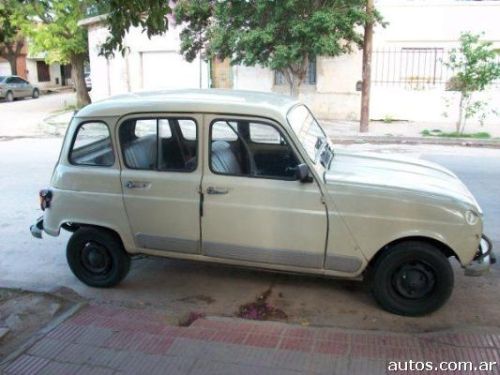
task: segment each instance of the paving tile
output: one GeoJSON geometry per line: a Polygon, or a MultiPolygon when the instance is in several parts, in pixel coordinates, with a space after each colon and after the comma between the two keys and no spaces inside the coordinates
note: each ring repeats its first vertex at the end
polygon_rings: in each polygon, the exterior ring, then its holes
{"type": "Polygon", "coordinates": [[[273,368],[280,368],[297,371],[307,371],[310,365],[312,358],[312,354],[296,351],[283,350],[279,350],[272,353],[272,361],[271,363],[273,368]]]}
{"type": "Polygon", "coordinates": [[[123,351],[119,351],[111,349],[103,348],[99,348],[89,357],[88,357],[85,363],[92,366],[99,366],[113,368],[115,369],[119,367],[122,362],[124,362],[129,355],[129,352],[123,351]]]}
{"type": "Polygon", "coordinates": [[[153,354],[163,354],[167,353],[174,342],[175,338],[171,337],[150,336],[144,338],[136,343],[133,347],[133,351],[134,350],[144,353],[153,354]]]}
{"type": "Polygon", "coordinates": [[[231,330],[219,330],[214,333],[210,338],[210,341],[214,341],[221,342],[236,344],[242,344],[245,340],[248,334],[247,332],[243,331],[243,332],[233,329],[231,330]]]}
{"type": "Polygon", "coordinates": [[[256,366],[250,366],[238,364],[234,364],[215,361],[197,361],[189,375],[269,375],[273,374],[276,375],[298,375],[298,372],[276,368],[268,368],[256,366]]]}
{"type": "Polygon", "coordinates": [[[373,375],[386,374],[388,366],[386,361],[381,360],[359,359],[355,358],[350,360],[347,371],[348,375],[364,375],[368,374],[373,375]]]}
{"type": "Polygon", "coordinates": [[[198,358],[203,356],[206,351],[207,344],[205,342],[193,339],[180,337],[174,340],[167,353],[167,354],[177,356],[182,356],[198,358]]]}
{"type": "Polygon", "coordinates": [[[315,338],[318,340],[327,340],[337,342],[348,343],[351,341],[351,337],[349,333],[332,330],[328,329],[321,329],[316,333],[315,338]]]}
{"type": "Polygon", "coordinates": [[[11,363],[5,370],[5,374],[12,375],[34,375],[39,373],[41,369],[46,366],[49,362],[49,360],[44,358],[23,354],[11,363]]]}
{"type": "Polygon", "coordinates": [[[314,343],[313,352],[318,353],[329,354],[329,355],[338,357],[347,355],[349,351],[349,344],[345,342],[340,341],[322,340],[316,340],[314,343]]]}
{"type": "Polygon", "coordinates": [[[41,375],[77,375],[77,374],[81,367],[80,365],[51,361],[38,373],[41,375]]]}
{"type": "Polygon", "coordinates": [[[205,340],[209,340],[217,333],[221,331],[219,330],[200,328],[180,328],[172,332],[172,335],[178,337],[182,337],[196,339],[205,340]]]}
{"type": "Polygon", "coordinates": [[[85,329],[85,327],[81,325],[75,324],[68,322],[66,322],[61,324],[54,329],[48,333],[47,337],[59,340],[68,342],[72,342],[78,338],[85,329]]]}
{"type": "Polygon", "coordinates": [[[193,366],[195,362],[194,358],[187,357],[167,356],[161,356],[157,362],[155,366],[150,375],[162,375],[166,374],[171,375],[181,375],[188,374],[193,366]]]}
{"type": "Polygon", "coordinates": [[[308,353],[312,351],[313,345],[313,339],[305,339],[294,337],[290,337],[286,336],[282,338],[282,339],[279,345],[279,349],[290,350],[300,351],[308,353]]]}
{"type": "Polygon", "coordinates": [[[49,359],[53,359],[57,357],[57,356],[68,344],[67,342],[53,339],[46,337],[39,341],[28,350],[28,353],[36,356],[45,358],[49,359]]]}
{"type": "Polygon", "coordinates": [[[84,329],[79,336],[75,339],[75,343],[90,345],[95,346],[102,346],[106,340],[107,340],[113,335],[113,331],[109,329],[89,326],[84,329]]]}
{"type": "Polygon", "coordinates": [[[321,375],[344,374],[349,374],[348,369],[349,364],[350,360],[346,357],[342,358],[332,356],[328,354],[315,354],[312,355],[309,369],[308,373],[321,375]]]}
{"type": "Polygon", "coordinates": [[[113,375],[115,371],[114,369],[87,365],[84,365],[78,370],[77,375],[113,375]]]}
{"type": "Polygon", "coordinates": [[[75,364],[82,364],[87,362],[94,354],[99,348],[80,344],[68,344],[57,356],[56,360],[63,362],[67,362],[75,364]]]}
{"type": "Polygon", "coordinates": [[[261,347],[270,348],[276,348],[281,340],[281,337],[277,335],[272,335],[258,334],[250,333],[248,335],[243,343],[244,345],[261,347]]]}
{"type": "Polygon", "coordinates": [[[129,353],[128,357],[123,361],[119,365],[118,369],[122,371],[126,374],[137,375],[142,374],[149,375],[158,364],[160,360],[160,356],[142,353],[129,353]]]}
{"type": "Polygon", "coordinates": [[[296,327],[291,327],[286,329],[283,333],[285,336],[289,336],[304,339],[312,339],[314,338],[316,333],[316,329],[312,328],[296,327]]]}

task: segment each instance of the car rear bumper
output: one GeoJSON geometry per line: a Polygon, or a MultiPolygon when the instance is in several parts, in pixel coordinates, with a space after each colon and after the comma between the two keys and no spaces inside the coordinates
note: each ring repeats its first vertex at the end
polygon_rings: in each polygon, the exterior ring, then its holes
{"type": "Polygon", "coordinates": [[[33,225],[30,226],[30,231],[33,237],[40,239],[42,238],[43,229],[43,216],[40,216],[33,225]]]}
{"type": "Polygon", "coordinates": [[[487,236],[483,234],[480,243],[479,247],[475,256],[473,260],[469,265],[465,267],[465,276],[480,276],[484,274],[489,271],[491,265],[496,263],[496,257],[493,251],[493,246],[491,240],[487,236]]]}

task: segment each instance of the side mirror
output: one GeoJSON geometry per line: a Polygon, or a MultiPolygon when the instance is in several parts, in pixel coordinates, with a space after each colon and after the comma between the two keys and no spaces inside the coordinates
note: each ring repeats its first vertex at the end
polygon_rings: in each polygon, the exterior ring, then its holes
{"type": "Polygon", "coordinates": [[[305,164],[298,164],[296,168],[296,175],[298,180],[303,183],[309,183],[313,181],[313,179],[310,173],[309,167],[305,164]]]}

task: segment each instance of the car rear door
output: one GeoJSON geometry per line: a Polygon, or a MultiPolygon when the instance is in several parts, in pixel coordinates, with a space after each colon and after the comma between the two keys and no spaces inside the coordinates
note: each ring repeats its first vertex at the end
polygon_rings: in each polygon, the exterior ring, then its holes
{"type": "Polygon", "coordinates": [[[302,183],[295,178],[295,168],[301,161],[291,142],[277,124],[267,121],[239,116],[229,116],[207,115],[205,119],[206,140],[204,174],[202,184],[203,200],[202,221],[202,253],[206,256],[257,263],[297,267],[322,268],[324,260],[327,230],[327,213],[318,184],[314,181],[309,183],[302,183]]]}
{"type": "Polygon", "coordinates": [[[125,207],[137,248],[158,251],[159,255],[166,252],[192,254],[200,254],[200,196],[199,191],[202,173],[202,168],[199,156],[201,147],[198,138],[198,129],[202,116],[190,115],[164,114],[160,115],[143,115],[125,118],[119,125],[117,134],[120,142],[122,165],[121,180],[125,207]]]}

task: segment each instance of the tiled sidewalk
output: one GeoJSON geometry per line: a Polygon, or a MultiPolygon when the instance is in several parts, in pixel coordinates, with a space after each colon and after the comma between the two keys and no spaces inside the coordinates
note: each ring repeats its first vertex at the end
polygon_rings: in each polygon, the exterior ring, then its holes
{"type": "MultiPolygon", "coordinates": [[[[67,321],[61,324],[2,369],[4,374],[46,374],[50,375],[91,374],[257,374],[383,374],[388,373],[387,367],[388,361],[472,361],[475,365],[485,360],[500,363],[500,330],[461,331],[413,335],[364,332],[325,328],[307,328],[280,323],[247,321],[234,319],[198,319],[189,327],[176,327],[167,325],[160,314],[148,311],[89,306],[67,321]]],[[[498,365],[493,373],[500,373],[498,365]]],[[[493,372],[475,372],[484,374],[493,372]]]]}

